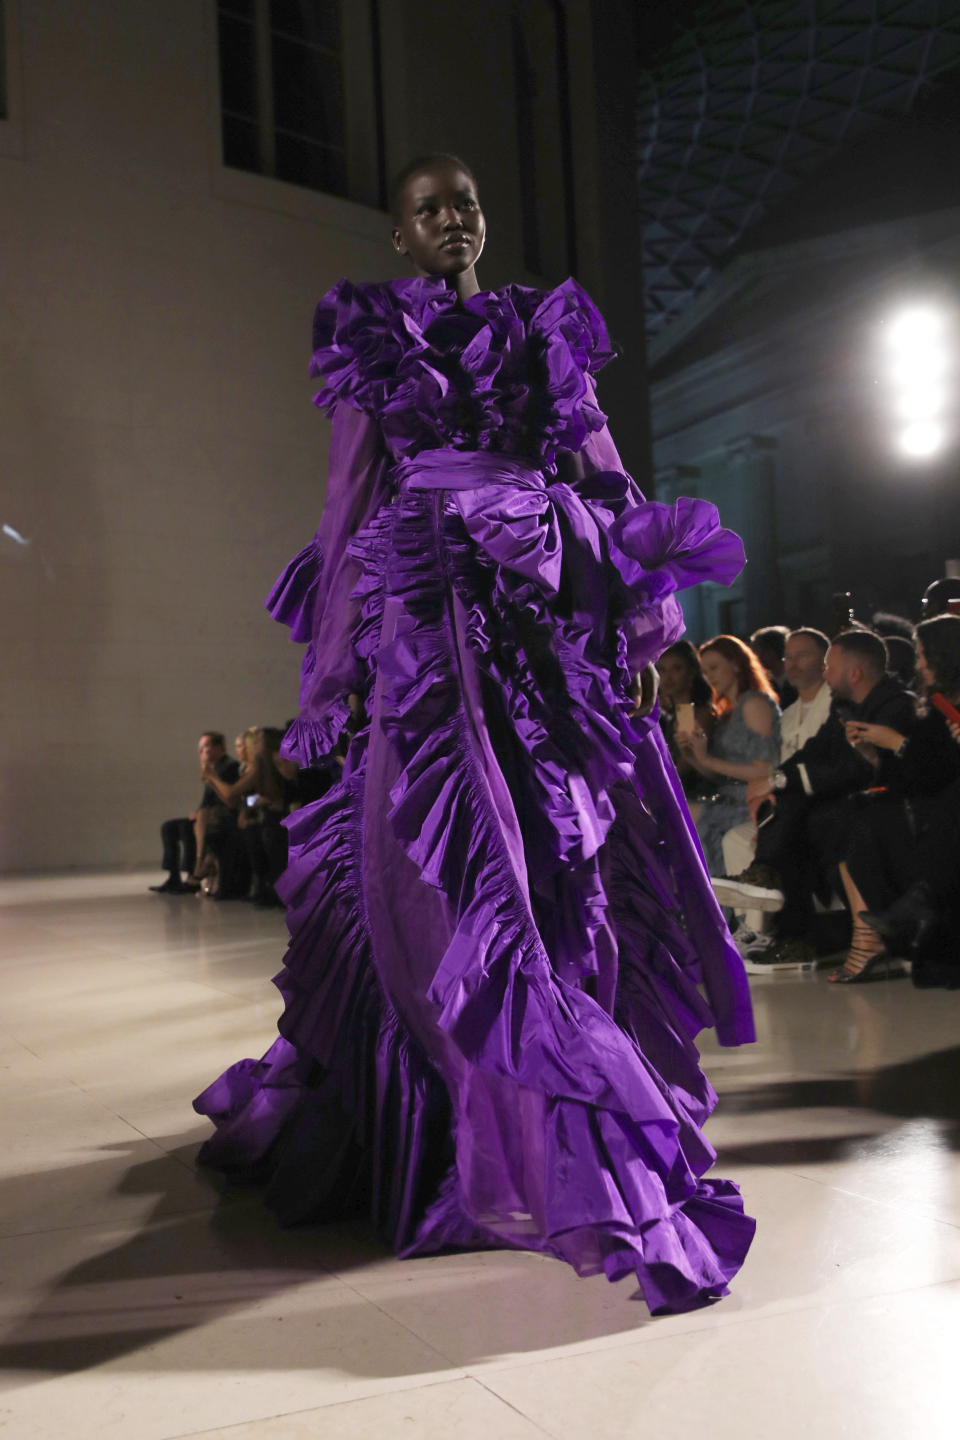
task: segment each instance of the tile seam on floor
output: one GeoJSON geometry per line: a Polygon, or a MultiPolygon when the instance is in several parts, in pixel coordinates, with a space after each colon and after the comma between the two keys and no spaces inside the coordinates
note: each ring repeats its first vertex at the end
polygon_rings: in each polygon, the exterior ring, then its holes
{"type": "Polygon", "coordinates": [[[907,1209],[904,1204],[871,1195],[867,1195],[857,1190],[853,1190],[792,1168],[780,1167],[786,1173],[803,1180],[860,1202],[866,1202],[887,1210],[891,1210],[899,1214],[910,1213],[915,1215],[917,1219],[922,1219],[934,1224],[945,1226],[949,1229],[960,1229],[960,1220],[954,1221],[931,1215],[924,1215],[907,1209]]]}
{"type": "MultiPolygon", "coordinates": [[[[158,1438],[158,1440],[200,1440],[212,1434],[224,1434],[228,1436],[231,1431],[275,1420],[285,1420],[348,1406],[362,1404],[372,1399],[399,1397],[465,1381],[474,1383],[485,1389],[475,1377],[463,1372],[441,1380],[432,1380],[423,1385],[401,1387],[394,1390],[377,1391],[348,1399],[335,1400],[327,1404],[320,1403],[292,1411],[281,1411],[269,1416],[262,1416],[237,1422],[223,1427],[207,1427],[202,1430],[178,1431],[158,1438]]],[[[500,1403],[511,1409],[515,1409],[509,1402],[488,1392],[500,1403]]]]}
{"type": "MultiPolygon", "coordinates": [[[[779,1170],[780,1172],[847,1196],[852,1199],[863,1201],[904,1214],[904,1206],[900,1203],[846,1188],[789,1166],[777,1164],[763,1167],[767,1171],[779,1170]]],[[[726,1158],[739,1159],[745,1164],[756,1166],[758,1162],[751,1160],[746,1153],[731,1149],[725,1151],[721,1164],[726,1168],[726,1158]]],[[[960,1227],[960,1219],[953,1221],[937,1216],[917,1214],[917,1218],[931,1221],[955,1229],[960,1227]]],[[[749,1209],[749,1182],[745,1201],[749,1209]]]]}
{"type": "MultiPolygon", "coordinates": [[[[0,1246],[12,1241],[43,1235],[52,1235],[76,1231],[102,1230],[109,1232],[125,1228],[114,1223],[106,1223],[102,1221],[92,1221],[73,1225],[63,1225],[24,1231],[17,1231],[5,1234],[0,1233],[0,1246]]],[[[163,1224],[212,1210],[216,1206],[200,1205],[196,1207],[174,1212],[156,1218],[152,1223],[163,1224]]]]}
{"type": "Polygon", "coordinates": [[[501,1403],[505,1405],[527,1424],[528,1424],[551,1440],[563,1440],[558,1432],[547,1428],[540,1420],[536,1420],[504,1396],[499,1394],[477,1376],[472,1375],[468,1378],[474,1379],[488,1394],[501,1403]]]}
{"type": "Polygon", "coordinates": [[[765,1323],[822,1309],[836,1309],[897,1296],[921,1292],[949,1285],[960,1286],[960,1275],[944,1279],[898,1289],[864,1292],[858,1295],[848,1295],[818,1300],[784,1309],[777,1309],[767,1313],[744,1314],[712,1329],[704,1326],[670,1330],[659,1334],[650,1334],[642,1341],[636,1338],[619,1341],[590,1350],[576,1350],[553,1354],[540,1352],[533,1358],[515,1356],[501,1364],[485,1362],[482,1370],[468,1369],[467,1373],[478,1380],[483,1374],[511,1371],[535,1364],[557,1360],[573,1360],[596,1354],[608,1354],[631,1348],[637,1343],[654,1344],[686,1337],[711,1334],[715,1336],[727,1329],[760,1322],[765,1323]]]}
{"type": "MultiPolygon", "coordinates": [[[[653,1344],[687,1338],[711,1336],[715,1339],[725,1330],[747,1323],[769,1322],[807,1314],[820,1309],[846,1309],[853,1305],[904,1294],[920,1293],[946,1285],[959,1285],[959,1280],[932,1281],[930,1285],[913,1287],[904,1291],[895,1291],[849,1297],[762,1315],[753,1315],[742,1320],[726,1322],[723,1327],[677,1330],[639,1342],[627,1342],[569,1354],[550,1354],[542,1352],[533,1359],[498,1365],[486,1365],[483,1371],[467,1370],[468,1375],[483,1384],[482,1376],[511,1373],[529,1366],[566,1360],[580,1360],[599,1355],[605,1356],[633,1348],[636,1343],[653,1344]]],[[[495,1389],[490,1391],[499,1398],[503,1399],[495,1389]]]]}
{"type": "Polygon", "coordinates": [[[384,1309],[382,1305],[370,1295],[358,1290],[340,1272],[333,1272],[338,1280],[344,1284],[363,1301],[370,1304],[392,1324],[399,1325],[409,1334],[426,1346],[443,1361],[445,1365],[455,1365],[466,1374],[468,1373],[463,1366],[437,1348],[433,1341],[421,1334],[404,1321],[384,1309]]]}

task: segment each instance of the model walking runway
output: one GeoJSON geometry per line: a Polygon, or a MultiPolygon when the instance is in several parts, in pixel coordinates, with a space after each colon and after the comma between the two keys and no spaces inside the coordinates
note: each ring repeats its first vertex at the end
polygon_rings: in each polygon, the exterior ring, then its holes
{"type": "Polygon", "coordinates": [[[326,505],[317,538],[292,562],[270,596],[270,609],[306,644],[300,717],[286,748],[304,766],[328,756],[349,724],[352,734],[340,784],[290,820],[290,865],[278,888],[286,902],[291,941],[278,983],[285,1001],[279,1037],[261,1061],[240,1060],[195,1102],[218,1125],[201,1158],[231,1174],[265,1179],[269,1202],[286,1224],[367,1210],[403,1255],[454,1247],[519,1246],[566,1258],[580,1273],[636,1274],[651,1310],[682,1310],[725,1294],[754,1233],[734,1183],[706,1176],[715,1157],[700,1132],[715,1102],[693,1040],[708,1025],[729,1045],[754,1038],[745,976],[708,883],[679,783],[655,719],[638,708],[636,678],[683,629],[676,589],[706,579],[728,583],[743,565],[742,547],[706,502],[648,503],[624,471],[595,399],[594,376],[612,353],[601,315],[573,280],[545,293],[520,286],[481,292],[473,272],[485,231],[473,177],[458,161],[435,157],[409,168],[399,184],[394,242],[420,272],[408,280],[334,287],[316,310],[314,365],[333,432],[326,505]]]}

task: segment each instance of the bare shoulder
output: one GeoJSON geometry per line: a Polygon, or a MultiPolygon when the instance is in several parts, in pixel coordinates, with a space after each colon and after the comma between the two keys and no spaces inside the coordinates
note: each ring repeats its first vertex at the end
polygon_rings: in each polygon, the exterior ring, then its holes
{"type": "Polygon", "coordinates": [[[762,693],[754,692],[744,697],[743,710],[743,718],[748,727],[757,733],[763,735],[768,735],[772,733],[775,710],[775,703],[762,693]]]}

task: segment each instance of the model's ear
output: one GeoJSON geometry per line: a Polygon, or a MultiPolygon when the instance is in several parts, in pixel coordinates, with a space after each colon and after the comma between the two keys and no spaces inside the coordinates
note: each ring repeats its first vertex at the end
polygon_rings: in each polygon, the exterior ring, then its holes
{"type": "Polygon", "coordinates": [[[407,247],[403,239],[401,231],[398,226],[392,229],[392,240],[395,251],[400,255],[404,255],[408,253],[407,247]]]}

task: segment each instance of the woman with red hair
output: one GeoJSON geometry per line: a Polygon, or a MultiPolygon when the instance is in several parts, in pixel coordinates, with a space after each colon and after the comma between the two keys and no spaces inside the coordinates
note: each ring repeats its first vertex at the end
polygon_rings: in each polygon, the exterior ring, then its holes
{"type": "Polygon", "coordinates": [[[703,671],[714,690],[718,720],[709,738],[698,728],[690,736],[677,737],[692,765],[703,774],[719,781],[715,794],[691,807],[710,875],[719,876],[726,874],[722,850],[722,838],[726,831],[750,819],[746,791],[748,781],[766,774],[780,762],[780,713],[773,686],[753,652],[742,641],[730,635],[719,635],[702,645],[699,652],[703,671]]]}

